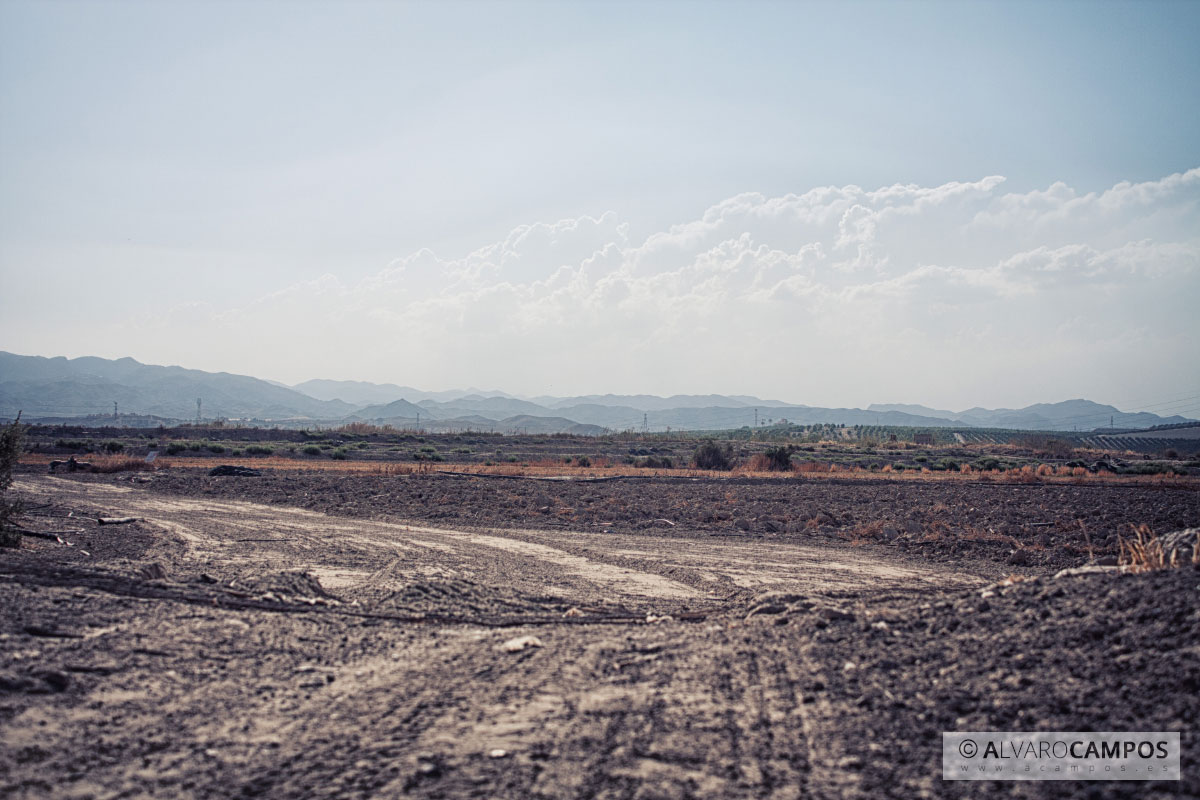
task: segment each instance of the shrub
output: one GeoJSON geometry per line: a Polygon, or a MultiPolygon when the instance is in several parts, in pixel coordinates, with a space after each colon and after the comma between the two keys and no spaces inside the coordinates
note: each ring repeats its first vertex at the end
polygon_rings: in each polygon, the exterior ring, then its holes
{"type": "Polygon", "coordinates": [[[170,442],[166,448],[167,455],[175,455],[181,452],[188,450],[186,443],[174,442],[170,442]]]}
{"type": "Polygon", "coordinates": [[[318,456],[322,454],[321,448],[315,445],[306,445],[302,450],[303,453],[309,455],[318,456]]]}
{"type": "Polygon", "coordinates": [[[582,467],[590,467],[591,463],[590,459],[586,456],[578,456],[575,460],[577,466],[582,467]]]}
{"type": "Polygon", "coordinates": [[[21,512],[21,503],[17,500],[10,500],[7,495],[8,490],[12,483],[12,471],[18,461],[21,452],[24,433],[24,427],[19,424],[20,412],[17,418],[0,432],[0,546],[17,547],[20,543],[20,534],[9,530],[12,518],[21,512]]]}
{"type": "Polygon", "coordinates": [[[216,454],[220,454],[225,452],[226,448],[219,444],[207,444],[206,449],[210,452],[216,454]]]}
{"type": "Polygon", "coordinates": [[[105,443],[103,446],[104,451],[111,454],[119,453],[124,450],[124,444],[119,441],[112,440],[105,443]]]}
{"type": "Polygon", "coordinates": [[[329,454],[331,459],[338,460],[345,460],[347,457],[347,452],[345,448],[337,448],[329,454]]]}
{"type": "Polygon", "coordinates": [[[764,454],[767,461],[767,469],[771,471],[789,471],[791,468],[791,458],[792,448],[785,446],[780,446],[767,449],[764,454]]]}
{"type": "Polygon", "coordinates": [[[665,456],[661,457],[652,455],[641,459],[636,460],[634,463],[636,467],[666,469],[673,469],[673,462],[671,458],[665,456]]]}
{"type": "Polygon", "coordinates": [[[266,456],[273,455],[273,448],[268,446],[254,445],[250,445],[245,448],[245,453],[248,455],[262,455],[266,456]]]}
{"type": "Polygon", "coordinates": [[[67,449],[79,452],[90,452],[91,448],[90,443],[79,440],[60,440],[55,443],[55,447],[62,449],[67,449]]]}
{"type": "Polygon", "coordinates": [[[693,453],[693,463],[696,468],[707,470],[721,470],[726,471],[732,469],[732,447],[728,444],[722,446],[712,439],[707,439],[700,444],[693,453]]]}

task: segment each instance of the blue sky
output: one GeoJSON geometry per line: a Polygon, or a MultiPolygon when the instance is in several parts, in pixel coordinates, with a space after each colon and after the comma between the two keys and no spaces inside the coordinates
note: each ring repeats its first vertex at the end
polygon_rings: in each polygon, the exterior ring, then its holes
{"type": "Polygon", "coordinates": [[[1159,348],[1133,387],[1099,381],[1085,319],[1117,309],[1117,295],[1168,310],[1197,300],[1197,180],[1168,181],[1200,165],[1200,3],[141,3],[5,3],[0,11],[0,347],[23,353],[120,356],[297,381],[316,376],[391,381],[434,388],[481,383],[527,394],[616,391],[757,393],[817,405],[909,400],[938,406],[1019,404],[1083,395],[1115,403],[1197,394],[1196,322],[1123,314],[1131,348],[1159,348]],[[1019,321],[1031,341],[1058,341],[1079,370],[1024,365],[1007,351],[948,346],[942,337],[979,317],[981,275],[1028,253],[1080,247],[1127,270],[1100,287],[1095,268],[1081,268],[1064,283],[996,294],[986,311],[1019,321]],[[720,324],[748,331],[776,312],[779,341],[830,335],[829,379],[819,384],[778,374],[779,358],[750,359],[718,342],[720,324]],[[649,245],[748,193],[763,196],[757,211],[734,214],[655,263],[649,245]],[[935,193],[904,196],[919,224],[889,228],[885,219],[848,238],[845,226],[894,202],[853,194],[898,185],[935,193]],[[862,293],[924,274],[919,303],[868,309],[862,293]],[[982,229],[977,218],[1023,204],[1049,216],[1028,230],[982,229]],[[947,382],[930,366],[973,356],[997,365],[999,386],[983,372],[947,382]],[[1166,188],[1149,205],[1127,192],[1117,213],[1098,200],[1122,183],[1166,188]],[[822,186],[835,227],[800,225],[822,186]],[[1062,225],[1061,215],[1088,209],[1054,186],[1098,199],[1094,216],[1062,225]],[[789,205],[790,221],[763,222],[771,199],[809,197],[789,205]],[[542,250],[503,247],[541,224],[542,250]],[[847,361],[888,375],[882,385],[836,368],[847,361]],[[802,277],[816,290],[786,301],[778,287],[802,277]],[[875,334],[821,332],[831,318],[875,334]],[[733,257],[720,286],[703,265],[733,257]],[[856,243],[873,252],[852,262],[833,252],[856,243]],[[774,251],[791,257],[790,273],[765,264],[774,251]],[[687,295],[692,306],[642,320],[687,295]],[[714,340],[685,335],[690,315],[714,340]],[[900,353],[893,333],[910,330],[911,352],[900,353]],[[967,282],[929,268],[978,271],[967,282]],[[465,274],[486,250],[498,263],[465,274]],[[970,200],[943,187],[976,185],[970,200]],[[801,257],[805,246],[823,248],[824,260],[801,257]],[[566,295],[551,288],[570,279],[579,285],[566,295]],[[699,297],[693,279],[715,294],[699,297]]]}

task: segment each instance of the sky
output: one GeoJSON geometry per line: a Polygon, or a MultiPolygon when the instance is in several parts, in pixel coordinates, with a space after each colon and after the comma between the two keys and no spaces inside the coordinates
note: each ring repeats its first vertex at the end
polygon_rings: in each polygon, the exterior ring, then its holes
{"type": "Polygon", "coordinates": [[[433,390],[479,385],[524,395],[727,393],[831,407],[908,401],[939,408],[1010,407],[1084,397],[1128,409],[1200,410],[1200,3],[700,2],[19,2],[0,1],[0,349],[31,355],[93,355],[240,373],[292,383],[314,378],[393,382],[433,390]]]}

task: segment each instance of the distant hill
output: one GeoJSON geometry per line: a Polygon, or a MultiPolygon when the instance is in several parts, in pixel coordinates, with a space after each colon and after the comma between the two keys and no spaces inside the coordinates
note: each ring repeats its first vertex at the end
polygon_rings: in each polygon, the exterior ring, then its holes
{"type": "Polygon", "coordinates": [[[518,415],[555,416],[557,412],[538,404],[509,397],[486,397],[476,394],[461,397],[445,402],[440,402],[430,399],[420,401],[419,405],[431,412],[435,416],[441,418],[479,414],[496,419],[518,415]]]}
{"type": "Polygon", "coordinates": [[[866,408],[825,408],[771,401],[744,395],[597,395],[524,399],[506,393],[465,390],[426,392],[405,386],[354,381],[312,380],[290,387],[246,376],[143,364],[132,359],[48,358],[0,353],[0,417],[12,417],[20,409],[27,419],[111,418],[113,402],[126,419],[185,421],[195,418],[195,398],[203,398],[203,418],[248,419],[284,425],[335,425],[353,421],[368,421],[429,430],[473,430],[595,434],[610,430],[718,430],[779,423],[961,428],[969,427],[1051,430],[1135,429],[1190,422],[1182,416],[1161,417],[1147,412],[1124,413],[1114,407],[1080,399],[1032,405],[1022,409],[971,409],[955,412],[912,404],[874,404],[866,408]]]}
{"type": "Polygon", "coordinates": [[[415,420],[419,418],[432,419],[435,415],[420,406],[403,399],[399,399],[385,404],[368,406],[358,410],[346,418],[352,420],[389,420],[398,418],[415,420]]]}
{"type": "Polygon", "coordinates": [[[1126,413],[1110,405],[1105,405],[1082,399],[1075,399],[1060,402],[1035,404],[1021,409],[998,409],[972,408],[962,412],[941,411],[917,405],[889,404],[872,404],[867,410],[898,411],[948,418],[958,423],[975,427],[1032,430],[1074,430],[1087,431],[1111,425],[1120,428],[1142,428],[1156,425],[1186,423],[1189,419],[1176,415],[1164,417],[1146,412],[1126,413]]]}
{"type": "Polygon", "coordinates": [[[20,409],[27,419],[42,416],[69,417],[112,413],[114,400],[119,412],[187,420],[196,417],[196,399],[201,397],[203,417],[278,419],[284,418],[337,419],[355,409],[347,403],[318,400],[291,389],[248,376],[142,364],[130,358],[113,360],[91,357],[76,358],[25,356],[0,351],[0,416],[12,417],[20,409]]]}
{"type": "Polygon", "coordinates": [[[568,433],[578,435],[600,435],[607,432],[605,428],[593,425],[581,424],[571,420],[560,417],[544,417],[524,415],[520,415],[499,420],[495,429],[500,432],[518,432],[532,434],[568,433]]]}
{"type": "Polygon", "coordinates": [[[400,386],[390,383],[380,384],[361,381],[343,381],[315,379],[289,387],[321,401],[339,399],[348,403],[361,406],[383,404],[403,398],[415,403],[426,399],[443,402],[474,394],[479,395],[509,397],[505,393],[497,391],[484,391],[477,389],[471,389],[430,392],[407,386],[400,386]]]}

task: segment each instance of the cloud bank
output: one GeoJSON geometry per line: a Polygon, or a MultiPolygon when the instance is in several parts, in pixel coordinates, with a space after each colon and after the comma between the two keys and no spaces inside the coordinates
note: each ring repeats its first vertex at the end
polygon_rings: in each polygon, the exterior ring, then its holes
{"type": "MultiPolygon", "coordinates": [[[[1001,176],[934,186],[826,187],[775,198],[743,193],[712,206],[700,217],[635,240],[616,213],[519,226],[504,239],[464,255],[446,256],[423,250],[397,259],[371,278],[347,286],[332,273],[316,281],[295,284],[231,312],[175,311],[205,328],[210,350],[228,353],[225,369],[296,380],[312,377],[356,378],[436,387],[487,385],[530,394],[619,391],[756,393],[809,404],[855,404],[891,400],[1000,405],[1085,396],[1124,403],[1161,400],[1196,383],[1197,302],[1200,298],[1200,168],[1150,182],[1119,184],[1104,192],[1080,194],[1062,182],[1028,193],[1007,193],[1001,176]]],[[[170,318],[148,323],[169,341],[170,318]]]]}

